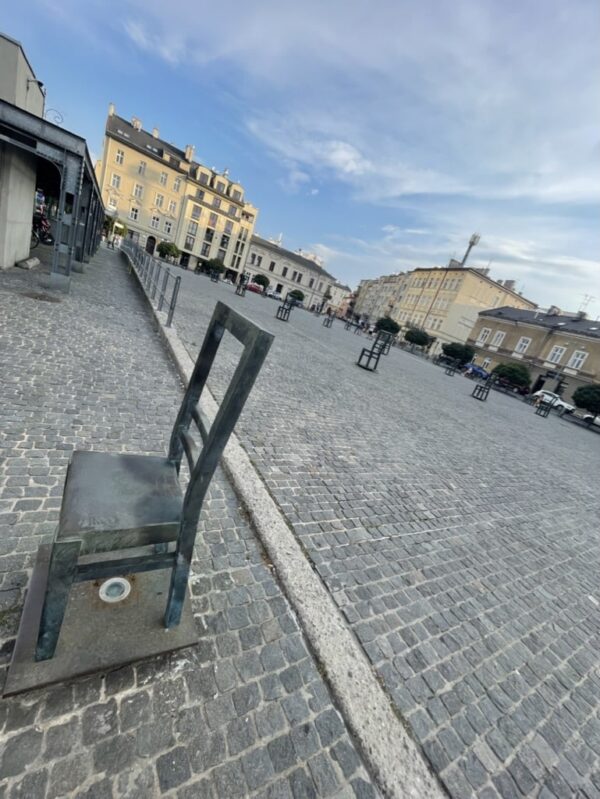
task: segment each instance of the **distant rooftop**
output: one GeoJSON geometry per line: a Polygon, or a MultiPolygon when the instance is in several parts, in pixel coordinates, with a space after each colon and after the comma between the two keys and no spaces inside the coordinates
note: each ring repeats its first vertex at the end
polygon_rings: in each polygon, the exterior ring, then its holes
{"type": "Polygon", "coordinates": [[[546,311],[540,309],[536,310],[529,310],[519,309],[507,306],[481,311],[480,316],[502,319],[518,323],[519,322],[550,329],[579,334],[596,338],[600,338],[600,321],[587,319],[584,314],[567,315],[561,313],[557,307],[553,307],[546,311]]]}
{"type": "Polygon", "coordinates": [[[339,282],[335,278],[316,262],[310,258],[307,258],[295,252],[288,250],[281,246],[276,242],[261,237],[256,235],[252,235],[252,242],[259,246],[280,254],[284,254],[286,258],[314,271],[335,283],[339,282]]]}

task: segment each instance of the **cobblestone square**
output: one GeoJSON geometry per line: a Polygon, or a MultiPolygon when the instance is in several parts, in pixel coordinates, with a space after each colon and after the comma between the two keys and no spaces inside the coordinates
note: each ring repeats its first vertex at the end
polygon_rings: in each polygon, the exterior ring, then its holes
{"type": "MultiPolygon", "coordinates": [[[[275,319],[276,302],[250,293],[238,298],[232,287],[184,272],[175,325],[194,357],[216,299],[224,300],[276,334],[275,342],[237,431],[246,450],[377,671],[398,711],[406,720],[452,797],[600,797],[600,677],[598,655],[600,639],[598,437],[554,417],[540,419],[527,404],[494,392],[485,404],[470,398],[474,384],[459,375],[451,377],[428,362],[397,349],[381,359],[377,373],[367,373],[354,365],[365,341],[336,322],[330,330],[306,311],[293,310],[288,324],[275,319]]],[[[223,358],[233,363],[233,348],[224,342],[223,358]]],[[[210,386],[218,398],[224,385],[217,381],[210,386]]]]}
{"type": "MultiPolygon", "coordinates": [[[[377,794],[305,642],[294,615],[230,485],[219,470],[214,480],[200,520],[191,584],[194,611],[201,634],[198,645],[177,653],[0,701],[0,797],[10,799],[109,799],[229,797],[373,797],[377,794]]],[[[16,271],[0,274],[1,365],[0,440],[0,609],[1,685],[12,650],[30,570],[39,543],[51,541],[58,515],[66,468],[73,448],[164,454],[183,390],[140,295],[119,254],[102,249],[84,274],[74,275],[70,295],[54,295],[40,288],[37,274],[16,271]]]]}

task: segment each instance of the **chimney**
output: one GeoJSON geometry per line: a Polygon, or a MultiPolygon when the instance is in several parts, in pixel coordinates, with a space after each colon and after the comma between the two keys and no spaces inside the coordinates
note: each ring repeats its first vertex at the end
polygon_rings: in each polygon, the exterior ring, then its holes
{"type": "Polygon", "coordinates": [[[141,120],[136,117],[132,117],[131,124],[133,128],[137,131],[140,131],[142,128],[142,124],[141,120]]]}
{"type": "Polygon", "coordinates": [[[113,102],[109,103],[108,112],[108,116],[111,117],[115,115],[115,106],[113,102]]]}
{"type": "Polygon", "coordinates": [[[583,310],[579,310],[577,313],[577,319],[582,320],[588,319],[587,318],[587,313],[583,310]]]}
{"type": "Polygon", "coordinates": [[[185,150],[185,160],[189,162],[193,160],[195,148],[194,145],[186,145],[185,150]]]}
{"type": "Polygon", "coordinates": [[[560,308],[554,305],[550,306],[547,312],[548,317],[549,316],[557,316],[561,314],[560,308]]]}
{"type": "Polygon", "coordinates": [[[158,139],[159,137],[159,129],[156,127],[155,126],[152,130],[152,134],[153,138],[158,139]]]}
{"type": "Polygon", "coordinates": [[[510,290],[514,290],[514,289],[516,282],[515,280],[505,280],[504,282],[504,286],[505,288],[510,290]]]}

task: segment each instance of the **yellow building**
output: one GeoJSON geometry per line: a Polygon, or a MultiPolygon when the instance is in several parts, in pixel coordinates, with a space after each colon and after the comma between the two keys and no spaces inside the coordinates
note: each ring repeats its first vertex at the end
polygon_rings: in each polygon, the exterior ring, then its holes
{"type": "Polygon", "coordinates": [[[514,281],[494,281],[488,275],[489,270],[452,266],[445,268],[418,268],[407,274],[401,299],[395,303],[390,316],[404,328],[414,326],[422,329],[435,339],[429,354],[438,354],[441,350],[442,344],[455,342],[464,343],[468,338],[481,310],[506,306],[522,309],[535,309],[537,305],[514,291],[514,281]]]}
{"type": "Polygon", "coordinates": [[[211,259],[221,259],[231,279],[235,280],[243,270],[243,266],[256,221],[257,209],[245,200],[243,186],[229,178],[227,171],[219,173],[194,160],[194,146],[188,145],[182,150],[160,139],[157,128],[150,133],[143,130],[141,121],[135,117],[129,122],[115,114],[115,109],[111,103],[106,126],[102,158],[95,166],[107,212],[126,225],[129,236],[152,254],[160,241],[174,242],[181,252],[180,264],[192,268],[211,259]]]}
{"type": "Polygon", "coordinates": [[[543,388],[555,392],[560,383],[564,383],[564,398],[570,400],[576,388],[600,382],[600,322],[587,319],[584,313],[574,314],[564,314],[554,305],[548,311],[538,310],[522,310],[506,307],[482,311],[467,342],[476,349],[476,363],[486,369],[491,370],[500,363],[521,363],[529,369],[532,377],[532,392],[543,388]]]}

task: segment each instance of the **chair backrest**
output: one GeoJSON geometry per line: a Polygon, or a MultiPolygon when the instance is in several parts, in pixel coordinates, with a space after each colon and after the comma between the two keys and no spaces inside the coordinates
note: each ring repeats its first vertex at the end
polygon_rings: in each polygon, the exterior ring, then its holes
{"type": "Polygon", "coordinates": [[[185,497],[183,514],[188,522],[199,514],[206,492],[224,449],[239,417],[272,343],[274,336],[250,321],[223,303],[217,302],[171,435],[168,458],[176,464],[178,472],[185,452],[190,470],[190,478],[185,497]],[[200,407],[200,400],[221,341],[226,330],[243,345],[243,351],[212,425],[200,407]],[[204,445],[200,449],[188,430],[194,421],[204,445]]]}

